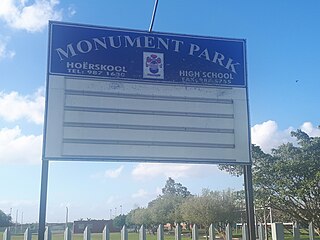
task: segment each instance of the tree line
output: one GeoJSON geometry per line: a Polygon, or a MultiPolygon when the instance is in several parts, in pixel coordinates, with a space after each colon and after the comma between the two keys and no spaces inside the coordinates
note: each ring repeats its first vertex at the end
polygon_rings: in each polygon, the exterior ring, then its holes
{"type": "MultiPolygon", "coordinates": [[[[291,133],[297,140],[296,144],[290,143],[283,144],[269,153],[265,153],[259,146],[252,145],[252,165],[253,177],[255,206],[256,210],[255,213],[259,222],[264,222],[266,214],[271,207],[274,221],[282,222],[295,221],[303,225],[307,226],[309,222],[313,222],[316,232],[320,235],[320,137],[311,137],[300,129],[291,133]]],[[[150,202],[147,207],[143,208],[140,207],[132,210],[125,216],[120,216],[115,219],[115,223],[120,225],[126,224],[130,226],[137,226],[143,224],[150,228],[159,224],[169,223],[173,224],[182,222],[187,223],[197,224],[206,228],[212,223],[219,229],[223,230],[223,227],[228,223],[241,222],[244,216],[244,192],[228,190],[222,191],[212,191],[208,189],[204,189],[200,195],[193,195],[181,184],[176,182],[170,177],[166,182],[165,186],[162,190],[162,194],[150,202]]],[[[243,167],[238,165],[219,165],[220,169],[228,172],[233,175],[240,176],[243,174],[243,167]]]]}
{"type": "Polygon", "coordinates": [[[155,199],[148,203],[147,208],[139,207],[130,211],[127,215],[123,215],[117,216],[114,220],[114,224],[119,227],[125,225],[138,228],[139,226],[144,225],[149,231],[154,233],[158,225],[170,223],[174,228],[175,224],[182,223],[186,224],[187,228],[192,224],[196,224],[203,227],[204,230],[208,230],[211,223],[214,223],[217,230],[223,231],[226,224],[229,223],[234,223],[240,219],[242,210],[239,208],[243,205],[241,199],[239,199],[239,193],[231,190],[219,191],[212,191],[208,189],[203,189],[201,195],[192,195],[185,186],[180,183],[175,182],[175,180],[169,177],[162,189],[162,193],[155,199]]]}

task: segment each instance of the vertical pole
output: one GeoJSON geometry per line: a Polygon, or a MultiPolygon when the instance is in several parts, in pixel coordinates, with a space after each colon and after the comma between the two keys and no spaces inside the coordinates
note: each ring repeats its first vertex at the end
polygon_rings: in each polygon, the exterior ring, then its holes
{"type": "Polygon", "coordinates": [[[125,225],[124,225],[121,231],[121,240],[128,240],[128,231],[125,225]]]}
{"type": "Polygon", "coordinates": [[[152,16],[151,21],[149,28],[149,32],[152,32],[154,22],[157,9],[158,4],[158,0],[155,0],[155,2],[152,16]]]}
{"type": "Polygon", "coordinates": [[[259,240],[265,240],[265,229],[262,223],[259,223],[258,230],[258,236],[259,240]]]}
{"type": "Polygon", "coordinates": [[[192,230],[192,240],[198,240],[199,239],[198,234],[198,228],[196,224],[194,224],[192,230]]]}
{"type": "Polygon", "coordinates": [[[17,233],[18,221],[18,215],[19,211],[17,208],[16,212],[16,216],[15,229],[15,235],[17,233]]]}
{"type": "Polygon", "coordinates": [[[68,207],[66,207],[66,226],[65,226],[67,229],[68,225],[68,207]]]}
{"type": "Polygon", "coordinates": [[[106,224],[103,230],[102,236],[102,240],[110,240],[110,233],[109,229],[107,225],[106,224]]]}
{"type": "Polygon", "coordinates": [[[176,225],[175,232],[175,240],[181,240],[182,239],[181,236],[181,226],[178,222],[176,225]]]}
{"type": "Polygon", "coordinates": [[[284,228],[283,223],[271,223],[272,239],[273,240],[284,240],[284,228]]]}
{"type": "Polygon", "coordinates": [[[87,225],[83,233],[83,240],[91,240],[91,230],[87,225]]]}
{"type": "Polygon", "coordinates": [[[250,240],[249,237],[250,237],[248,233],[248,224],[246,223],[245,222],[242,226],[242,240],[250,240]]]}
{"type": "Polygon", "coordinates": [[[69,227],[66,227],[64,233],[64,240],[72,240],[72,238],[71,231],[69,227]]]}
{"type": "Polygon", "coordinates": [[[139,230],[139,240],[146,240],[146,230],[144,226],[145,225],[141,225],[140,229],[139,230]]]}
{"type": "Polygon", "coordinates": [[[51,229],[48,225],[45,229],[44,238],[44,240],[52,240],[52,234],[51,229]]]}
{"type": "Polygon", "coordinates": [[[293,225],[293,240],[300,240],[300,231],[299,226],[297,222],[296,221],[293,225]]]}
{"type": "Polygon", "coordinates": [[[232,240],[232,229],[229,223],[228,223],[226,227],[226,240],[232,240]]]}
{"type": "Polygon", "coordinates": [[[309,233],[309,238],[310,240],[314,240],[315,238],[314,229],[313,224],[314,223],[310,222],[308,227],[309,233]]]}
{"type": "Polygon", "coordinates": [[[32,234],[29,228],[27,228],[24,234],[24,240],[32,240],[32,234]]]}
{"type": "Polygon", "coordinates": [[[268,231],[267,222],[266,211],[266,207],[264,207],[264,230],[265,236],[264,240],[268,240],[268,231]]]}
{"type": "MultiPolygon", "coordinates": [[[[213,224],[212,223],[209,227],[209,240],[215,240],[215,229],[213,224]]],[[[226,232],[227,234],[227,230],[226,228],[226,232]]]]}
{"type": "Polygon", "coordinates": [[[39,218],[39,223],[38,236],[38,240],[44,240],[45,236],[45,232],[46,214],[47,194],[48,176],[49,165],[49,161],[46,161],[42,160],[42,164],[41,181],[40,199],[39,218]]]}
{"type": "Polygon", "coordinates": [[[161,223],[158,227],[157,232],[157,240],[164,240],[164,231],[163,226],[161,223]]]}
{"type": "Polygon", "coordinates": [[[9,229],[7,227],[3,233],[3,240],[11,240],[11,233],[9,229]]]}
{"type": "Polygon", "coordinates": [[[252,173],[252,169],[251,165],[245,165],[244,168],[244,179],[245,187],[246,207],[246,211],[247,219],[249,234],[249,240],[256,240],[255,229],[254,212],[253,193],[252,173]]]}

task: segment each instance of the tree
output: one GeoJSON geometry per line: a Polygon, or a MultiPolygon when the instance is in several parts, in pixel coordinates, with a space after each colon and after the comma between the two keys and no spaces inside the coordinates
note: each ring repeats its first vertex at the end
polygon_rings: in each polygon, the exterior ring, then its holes
{"type": "Polygon", "coordinates": [[[173,227],[175,223],[182,222],[182,219],[179,207],[185,199],[191,195],[187,188],[180,183],[176,183],[175,180],[170,177],[166,181],[164,188],[162,188],[162,194],[152,201],[148,203],[148,208],[150,209],[152,221],[157,224],[164,223],[170,223],[173,227]]]}
{"type": "Polygon", "coordinates": [[[113,221],[114,226],[120,228],[121,228],[125,225],[126,221],[126,215],[122,215],[122,214],[120,215],[115,217],[113,221]]]}
{"type": "Polygon", "coordinates": [[[192,194],[188,191],[187,187],[184,186],[180,183],[176,183],[175,180],[170,177],[169,177],[165,185],[163,189],[162,187],[162,192],[164,196],[180,196],[183,198],[185,198],[191,195],[192,194]]]}
{"type": "Polygon", "coordinates": [[[239,206],[237,206],[237,193],[230,190],[224,191],[211,191],[207,189],[204,189],[201,196],[194,196],[187,199],[181,206],[181,210],[183,218],[190,223],[196,224],[200,226],[203,226],[206,232],[206,236],[208,236],[208,230],[210,225],[214,224],[219,233],[223,234],[226,223],[233,223],[237,221],[240,217],[239,206]]]}
{"type": "Polygon", "coordinates": [[[0,211],[0,227],[8,227],[12,225],[12,220],[10,215],[6,215],[1,209],[0,211]]]}
{"type": "Polygon", "coordinates": [[[170,223],[172,227],[173,225],[174,227],[174,223],[178,223],[182,221],[182,219],[179,206],[183,203],[184,199],[183,197],[174,195],[165,195],[159,197],[150,204],[149,205],[149,210],[150,208],[152,222],[159,224],[170,223]]]}
{"type": "Polygon", "coordinates": [[[151,220],[151,216],[150,209],[146,208],[138,208],[131,210],[128,214],[126,218],[126,224],[129,226],[135,226],[136,228],[142,225],[144,225],[148,228],[152,227],[153,225],[152,221],[151,220]]]}
{"type": "MultiPolygon", "coordinates": [[[[289,217],[292,219],[304,224],[312,221],[318,234],[320,234],[320,137],[312,137],[300,130],[291,132],[292,136],[296,137],[298,144],[294,145],[291,143],[284,144],[272,150],[271,154],[266,154],[258,146],[253,146],[252,150],[253,162],[253,180],[255,193],[256,203],[263,207],[268,206],[281,212],[282,219],[277,219],[278,222],[289,217]]],[[[233,174],[239,174],[240,172],[238,167],[229,168],[227,167],[220,167],[228,171],[233,174]]]]}
{"type": "Polygon", "coordinates": [[[295,146],[291,143],[284,144],[273,150],[272,155],[273,157],[269,164],[264,165],[264,168],[256,169],[254,176],[254,180],[258,198],[266,202],[268,201],[270,206],[291,216],[293,219],[305,224],[313,222],[319,235],[320,233],[320,137],[310,137],[304,132],[299,130],[295,132],[292,132],[292,136],[296,137],[298,141],[298,146],[295,146]]]}
{"type": "Polygon", "coordinates": [[[175,180],[170,177],[166,181],[165,185],[162,189],[162,194],[152,201],[148,203],[148,209],[150,209],[151,217],[152,222],[156,224],[170,223],[172,227],[174,223],[178,223],[182,221],[182,219],[179,207],[187,197],[191,196],[191,194],[185,186],[180,183],[176,183],[175,180]]]}

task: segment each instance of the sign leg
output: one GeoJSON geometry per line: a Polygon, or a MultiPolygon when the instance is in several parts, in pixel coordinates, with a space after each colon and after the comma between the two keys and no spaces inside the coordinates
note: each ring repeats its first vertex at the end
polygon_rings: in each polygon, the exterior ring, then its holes
{"type": "Polygon", "coordinates": [[[44,161],[43,159],[42,164],[41,183],[40,201],[39,216],[39,223],[38,236],[38,240],[44,240],[45,229],[46,217],[46,211],[47,195],[48,175],[49,165],[49,161],[44,161]]]}
{"type": "Polygon", "coordinates": [[[252,173],[252,169],[251,165],[245,165],[244,168],[244,178],[245,188],[246,206],[246,210],[247,220],[249,231],[249,240],[256,240],[255,228],[254,213],[253,193],[252,173]]]}

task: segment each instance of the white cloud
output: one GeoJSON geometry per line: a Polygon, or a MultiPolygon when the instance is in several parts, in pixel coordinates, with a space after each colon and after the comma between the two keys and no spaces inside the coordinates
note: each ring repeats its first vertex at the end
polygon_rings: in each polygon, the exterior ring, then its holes
{"type": "Polygon", "coordinates": [[[148,195],[147,191],[146,191],[143,189],[139,189],[137,192],[132,194],[132,198],[142,198],[148,195]]]}
{"type": "Polygon", "coordinates": [[[26,0],[0,0],[0,18],[4,21],[11,27],[17,29],[21,29],[26,30],[30,32],[35,32],[43,30],[45,26],[47,26],[49,20],[62,20],[62,10],[56,10],[55,7],[59,4],[59,0],[36,0],[31,3],[26,0]]]}
{"type": "Polygon", "coordinates": [[[70,5],[68,8],[68,16],[71,17],[76,14],[76,10],[74,5],[70,5]]]}
{"type": "Polygon", "coordinates": [[[106,170],[104,175],[106,176],[104,177],[111,178],[115,178],[119,177],[124,167],[123,165],[121,166],[120,167],[116,169],[112,169],[112,170],[110,169],[106,170]]]}
{"type": "Polygon", "coordinates": [[[262,124],[258,124],[254,125],[251,129],[251,137],[252,143],[257,145],[261,147],[263,151],[270,153],[273,148],[275,148],[284,143],[290,142],[294,142],[294,138],[292,138],[290,134],[294,129],[295,128],[290,127],[282,131],[279,130],[278,127],[277,123],[274,121],[268,120],[270,121],[263,122],[262,124]]]}
{"type": "Polygon", "coordinates": [[[9,37],[4,37],[0,35],[0,60],[3,59],[8,58],[10,59],[14,57],[15,56],[15,52],[11,50],[8,50],[7,48],[7,44],[9,41],[9,37]]]}
{"type": "MultiPolygon", "coordinates": [[[[290,142],[296,144],[296,139],[291,136],[291,131],[296,130],[296,129],[292,127],[288,127],[287,129],[283,130],[279,130],[276,122],[271,120],[267,121],[262,123],[263,124],[258,124],[254,125],[251,129],[251,137],[252,143],[257,145],[261,147],[264,152],[270,153],[273,148],[276,148],[282,144],[290,142]]],[[[309,122],[304,122],[300,127],[301,130],[305,132],[310,136],[320,136],[320,129],[316,128],[309,122]]]]}
{"type": "Polygon", "coordinates": [[[24,96],[21,95],[17,92],[9,92],[11,93],[0,92],[0,117],[7,121],[12,122],[21,119],[26,119],[30,122],[33,122],[37,124],[43,124],[43,116],[45,104],[45,100],[44,93],[43,89],[39,89],[37,92],[32,95],[28,95],[24,96]]]}
{"type": "Polygon", "coordinates": [[[42,135],[37,136],[33,135],[23,135],[20,128],[17,126],[11,129],[7,128],[0,129],[0,164],[39,164],[41,161],[42,139],[42,135]]]}
{"type": "Polygon", "coordinates": [[[320,137],[320,128],[318,128],[314,127],[312,123],[310,122],[307,122],[303,123],[301,127],[300,127],[302,131],[306,132],[309,136],[314,137],[320,137]]]}
{"type": "Polygon", "coordinates": [[[133,177],[140,180],[144,180],[147,178],[153,178],[161,176],[167,177],[174,177],[175,179],[187,177],[202,177],[209,173],[211,174],[218,170],[215,165],[206,165],[184,164],[172,164],[150,163],[140,163],[133,169],[132,174],[133,177]]]}

